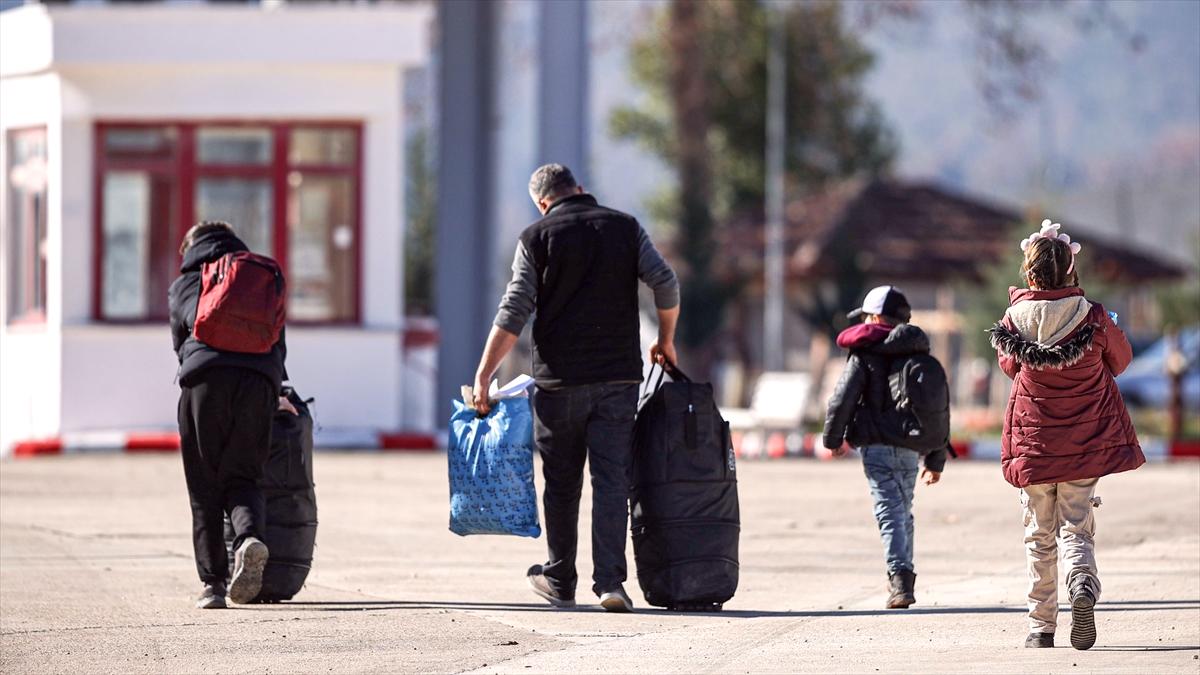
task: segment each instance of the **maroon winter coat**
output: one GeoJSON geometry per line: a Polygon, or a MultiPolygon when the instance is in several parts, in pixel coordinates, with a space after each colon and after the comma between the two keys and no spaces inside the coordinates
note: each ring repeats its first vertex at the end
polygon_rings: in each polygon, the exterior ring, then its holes
{"type": "Polygon", "coordinates": [[[997,349],[1000,367],[1014,381],[1006,412],[1002,443],[1002,466],[1005,479],[1016,487],[1087,479],[1135,469],[1145,462],[1136,434],[1114,378],[1128,366],[1133,356],[1127,339],[1100,304],[1088,302],[1079,287],[1047,291],[1010,288],[1010,308],[991,332],[991,344],[997,349]]]}

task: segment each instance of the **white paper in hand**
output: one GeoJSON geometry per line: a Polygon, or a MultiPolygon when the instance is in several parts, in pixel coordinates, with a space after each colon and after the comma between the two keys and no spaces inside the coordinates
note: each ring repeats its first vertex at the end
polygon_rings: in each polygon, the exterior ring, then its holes
{"type": "Polygon", "coordinates": [[[521,374],[502,387],[498,387],[496,379],[492,381],[489,393],[489,400],[498,400],[518,398],[528,398],[528,388],[534,383],[534,379],[530,376],[526,374],[521,374]]]}

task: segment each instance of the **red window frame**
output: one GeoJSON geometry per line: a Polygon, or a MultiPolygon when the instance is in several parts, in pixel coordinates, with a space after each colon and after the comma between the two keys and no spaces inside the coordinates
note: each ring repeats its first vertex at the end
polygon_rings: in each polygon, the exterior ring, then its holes
{"type": "MultiPolygon", "coordinates": [[[[109,170],[141,170],[168,174],[176,180],[176,207],[180,217],[174,232],[168,232],[174,242],[181,241],[188,228],[196,222],[195,201],[197,182],[201,177],[240,177],[269,179],[272,186],[272,254],[285,273],[289,274],[289,235],[287,223],[290,171],[297,170],[309,175],[345,176],[353,180],[353,216],[350,223],[354,240],[352,248],[353,297],[350,317],[336,320],[289,320],[289,325],[344,326],[362,324],[362,265],[364,244],[362,236],[363,201],[362,169],[364,144],[362,122],[353,120],[305,119],[276,120],[218,119],[103,120],[94,124],[93,275],[92,314],[95,321],[114,324],[162,323],[162,316],[133,319],[108,318],[103,315],[104,213],[103,193],[104,177],[109,170]],[[208,127],[245,127],[268,128],[272,131],[273,149],[270,163],[261,165],[200,164],[196,156],[197,129],[208,127]],[[310,128],[351,131],[354,135],[355,157],[351,164],[289,164],[291,131],[296,128],[310,128]],[[163,160],[122,159],[110,160],[105,154],[105,132],[115,129],[141,129],[174,127],[178,136],[175,158],[163,160]]],[[[177,269],[182,260],[177,252],[171,265],[177,269]]]]}
{"type": "MultiPolygon", "coordinates": [[[[19,285],[7,291],[14,294],[18,291],[23,295],[20,313],[16,313],[16,306],[11,302],[13,295],[9,297],[8,315],[6,319],[9,325],[42,325],[46,323],[49,299],[48,288],[48,263],[38,250],[39,243],[35,235],[38,225],[22,218],[20,222],[8,222],[14,233],[18,227],[22,232],[22,250],[14,250],[11,238],[4,247],[8,256],[21,256],[27,258],[28,263],[22,266],[25,274],[19,285]],[[35,289],[40,287],[41,291],[40,304],[35,289]]],[[[6,128],[2,141],[5,145],[5,184],[0,187],[6,193],[4,220],[9,221],[13,215],[15,194],[10,182],[13,158],[14,138],[24,134],[42,134],[44,144],[49,145],[48,130],[46,125],[6,128]]],[[[43,236],[48,236],[48,217],[49,185],[42,190],[41,216],[43,236]]],[[[6,273],[10,285],[16,281],[9,270],[16,269],[10,257],[6,273]]],[[[50,154],[47,146],[44,161],[48,163],[50,154]]]]}

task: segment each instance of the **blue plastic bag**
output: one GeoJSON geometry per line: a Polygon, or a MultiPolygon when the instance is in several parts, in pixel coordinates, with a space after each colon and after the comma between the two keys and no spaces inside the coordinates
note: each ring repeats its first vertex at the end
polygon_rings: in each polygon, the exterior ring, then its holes
{"type": "Polygon", "coordinates": [[[533,451],[532,414],[529,398],[515,398],[496,401],[487,417],[478,418],[476,411],[455,400],[455,411],[450,420],[448,455],[450,490],[450,530],[458,535],[497,534],[539,537],[541,532],[537,509],[537,497],[533,474],[533,451]]]}

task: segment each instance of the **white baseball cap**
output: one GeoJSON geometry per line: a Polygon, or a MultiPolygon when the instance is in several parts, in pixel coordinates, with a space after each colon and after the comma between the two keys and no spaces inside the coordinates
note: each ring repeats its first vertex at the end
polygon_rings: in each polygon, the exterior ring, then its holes
{"type": "Polygon", "coordinates": [[[867,293],[860,308],[854,310],[846,315],[852,319],[865,314],[880,315],[889,317],[906,322],[911,318],[911,308],[904,294],[894,286],[887,285],[874,288],[867,293]]]}

